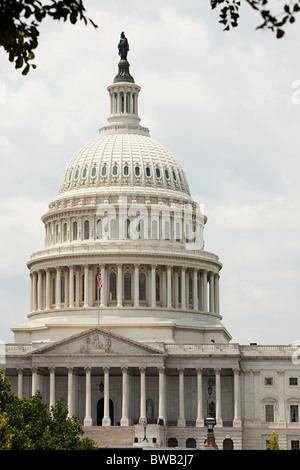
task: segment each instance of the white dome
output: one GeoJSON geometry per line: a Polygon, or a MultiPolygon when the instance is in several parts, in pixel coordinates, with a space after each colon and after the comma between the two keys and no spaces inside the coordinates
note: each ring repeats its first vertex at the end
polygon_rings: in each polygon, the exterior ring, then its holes
{"type": "Polygon", "coordinates": [[[92,188],[104,189],[108,186],[138,186],[166,188],[190,195],[188,183],[183,169],[168,149],[149,136],[138,133],[114,132],[102,135],[101,131],[98,137],[85,145],[70,161],[64,173],[59,192],[60,194],[74,190],[92,188]]]}

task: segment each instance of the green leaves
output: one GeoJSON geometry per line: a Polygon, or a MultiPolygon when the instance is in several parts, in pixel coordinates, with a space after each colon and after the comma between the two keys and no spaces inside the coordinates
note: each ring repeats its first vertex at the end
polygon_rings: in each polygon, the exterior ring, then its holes
{"type": "MultiPolygon", "coordinates": [[[[263,19],[263,23],[259,25],[256,29],[269,29],[276,33],[276,38],[281,39],[286,32],[281,28],[288,23],[295,23],[295,13],[300,12],[300,1],[298,0],[291,1],[283,5],[283,10],[281,13],[274,15],[268,7],[269,3],[269,0],[245,0],[252,8],[254,10],[260,13],[261,18],[263,19]]],[[[214,9],[220,6],[220,23],[224,25],[224,31],[228,31],[233,27],[237,27],[240,15],[239,14],[239,10],[241,2],[237,0],[211,0],[211,8],[214,9]]]]}
{"type": "Polygon", "coordinates": [[[20,399],[10,391],[10,383],[0,370],[0,438],[6,435],[10,450],[77,450],[96,449],[95,443],[88,438],[82,439],[83,431],[81,424],[75,416],[70,418],[68,416],[68,409],[59,401],[56,406],[49,411],[46,404],[42,402],[43,398],[39,391],[30,399],[20,399]]]}
{"type": "Polygon", "coordinates": [[[78,20],[83,20],[86,24],[91,23],[95,29],[98,26],[91,20],[86,18],[85,13],[85,9],[81,0],[48,0],[51,2],[43,6],[39,0],[0,0],[0,46],[6,50],[10,62],[15,62],[15,68],[20,70],[23,66],[22,74],[26,76],[31,68],[35,69],[36,65],[31,63],[35,56],[33,51],[38,47],[39,31],[39,24],[47,17],[57,20],[69,21],[74,25],[78,20]]]}

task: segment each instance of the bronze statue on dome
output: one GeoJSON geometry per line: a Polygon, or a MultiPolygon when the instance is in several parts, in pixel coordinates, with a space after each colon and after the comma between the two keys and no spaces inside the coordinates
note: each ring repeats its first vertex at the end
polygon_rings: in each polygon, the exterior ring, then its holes
{"type": "Polygon", "coordinates": [[[127,60],[127,54],[129,50],[129,44],[124,32],[122,32],[120,36],[120,40],[118,45],[119,53],[121,60],[127,60]]]}

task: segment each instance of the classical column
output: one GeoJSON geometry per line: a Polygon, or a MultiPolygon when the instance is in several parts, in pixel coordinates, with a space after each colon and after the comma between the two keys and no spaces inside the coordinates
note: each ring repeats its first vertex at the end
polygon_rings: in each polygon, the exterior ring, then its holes
{"type": "Polygon", "coordinates": [[[286,426],[285,411],[285,404],[284,387],[284,383],[285,371],[283,370],[279,370],[277,371],[278,377],[278,422],[279,426],[286,426]]]}
{"type": "Polygon", "coordinates": [[[46,310],[49,310],[51,305],[51,295],[50,297],[51,289],[51,273],[49,268],[47,269],[46,270],[46,307],[45,305],[46,310]]]}
{"type": "Polygon", "coordinates": [[[151,307],[154,308],[156,307],[156,265],[151,265],[151,307]]]}
{"type": "Polygon", "coordinates": [[[122,264],[118,264],[117,283],[117,307],[122,307],[123,291],[122,287],[123,283],[122,274],[122,264]]]}
{"type": "Polygon", "coordinates": [[[209,310],[210,312],[214,312],[215,311],[214,300],[214,273],[212,272],[210,272],[209,277],[209,310]]]}
{"type": "Polygon", "coordinates": [[[216,274],[215,277],[215,311],[218,315],[220,312],[220,307],[219,290],[219,274],[216,274]]]}
{"type": "Polygon", "coordinates": [[[37,372],[37,368],[35,367],[33,368],[32,369],[32,397],[35,394],[38,389],[38,385],[37,383],[38,379],[37,372]]]}
{"type": "Polygon", "coordinates": [[[103,372],[104,370],[104,413],[102,421],[102,426],[109,426],[111,425],[111,421],[109,413],[109,367],[104,367],[103,372]]]}
{"type": "Polygon", "coordinates": [[[202,305],[203,311],[207,312],[208,311],[207,294],[207,271],[203,271],[202,276],[202,286],[203,298],[202,305]]]}
{"type": "Polygon", "coordinates": [[[258,422],[262,421],[261,420],[261,415],[260,394],[260,370],[253,370],[253,380],[254,400],[254,404],[253,402],[254,410],[254,420],[258,422]]]}
{"type": "Polygon", "coordinates": [[[186,290],[185,269],[183,266],[181,269],[181,309],[185,309],[186,307],[186,290]]]}
{"type": "Polygon", "coordinates": [[[19,368],[21,369],[18,369],[18,396],[21,400],[23,397],[23,369],[19,368]]]}
{"type": "Polygon", "coordinates": [[[127,426],[129,425],[128,412],[129,394],[128,383],[128,367],[123,367],[122,370],[122,415],[120,423],[121,426],[127,426]]]}
{"type": "Polygon", "coordinates": [[[85,308],[89,307],[89,269],[88,265],[85,265],[84,268],[84,306],[85,308]]]}
{"type": "Polygon", "coordinates": [[[139,421],[140,423],[144,423],[146,419],[146,368],[141,366],[140,371],[140,417],[139,421]]]}
{"type": "Polygon", "coordinates": [[[172,308],[172,293],[171,280],[172,268],[171,266],[167,266],[167,308],[172,308]]]}
{"type": "Polygon", "coordinates": [[[202,390],[202,369],[198,368],[196,372],[197,372],[197,413],[196,426],[199,427],[204,427],[203,410],[202,390]]]}
{"type": "Polygon", "coordinates": [[[140,265],[136,264],[134,266],[134,307],[139,307],[139,266],[140,265]]]}
{"type": "Polygon", "coordinates": [[[55,406],[55,369],[54,367],[50,367],[49,369],[50,373],[50,394],[49,409],[51,410],[52,405],[54,408],[55,406]]]}
{"type": "Polygon", "coordinates": [[[221,369],[215,369],[216,379],[216,425],[218,426],[222,426],[222,419],[221,400],[221,369]]]}
{"type": "Polygon", "coordinates": [[[184,369],[179,369],[179,417],[177,425],[180,426],[184,426],[186,425],[184,408],[185,408],[184,399],[184,369]]]}
{"type": "Polygon", "coordinates": [[[240,370],[235,368],[234,373],[234,415],[233,426],[236,427],[240,427],[241,425],[241,405],[240,384],[240,370]]]}
{"type": "Polygon", "coordinates": [[[74,308],[74,270],[73,266],[70,266],[69,269],[69,308],[74,308]]]}
{"type": "Polygon", "coordinates": [[[56,302],[56,308],[60,308],[61,306],[61,269],[59,268],[57,268],[56,273],[56,294],[55,298],[56,302]]]}
{"type": "Polygon", "coordinates": [[[158,368],[159,374],[159,403],[158,420],[161,421],[164,426],[166,422],[166,391],[165,382],[166,378],[165,373],[165,368],[163,367],[158,368]]]}
{"type": "Polygon", "coordinates": [[[38,272],[38,311],[42,310],[42,301],[43,297],[42,286],[42,272],[40,269],[38,272]]]}
{"type": "Polygon", "coordinates": [[[91,407],[91,367],[87,367],[85,368],[86,374],[86,396],[85,411],[84,426],[92,426],[91,407]]]}
{"type": "Polygon", "coordinates": [[[73,402],[73,368],[69,367],[71,368],[68,368],[68,417],[72,417],[73,413],[74,415],[73,402]]]}
{"type": "Polygon", "coordinates": [[[193,308],[194,310],[198,310],[198,272],[197,268],[194,268],[193,275],[193,308]]]}

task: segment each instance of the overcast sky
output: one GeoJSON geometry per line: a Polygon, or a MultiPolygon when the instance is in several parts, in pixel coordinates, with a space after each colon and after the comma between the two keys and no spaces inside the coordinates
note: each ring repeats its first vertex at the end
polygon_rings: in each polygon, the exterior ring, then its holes
{"type": "Polygon", "coordinates": [[[220,284],[222,322],[233,336],[232,341],[240,343],[287,344],[300,339],[300,191],[299,187],[300,163],[300,92],[299,46],[300,34],[300,20],[288,28],[285,38],[278,41],[270,31],[254,31],[260,20],[246,5],[243,9],[240,27],[230,32],[223,32],[216,12],[210,10],[210,0],[153,0],[149,2],[138,0],[85,0],[87,13],[99,26],[97,32],[92,26],[76,25],[47,21],[43,24],[35,62],[38,68],[25,77],[9,62],[4,50],[0,50],[0,83],[2,90],[0,109],[0,154],[1,158],[0,213],[1,217],[0,244],[0,341],[13,342],[12,327],[26,320],[30,302],[30,285],[27,265],[30,255],[44,246],[44,229],[41,218],[57,194],[63,172],[72,156],[86,143],[97,136],[99,128],[106,125],[109,112],[109,99],[107,89],[117,72],[118,57],[117,46],[121,31],[125,31],[131,48],[128,57],[135,82],[142,87],[139,100],[140,123],[149,128],[151,136],[169,149],[182,165],[187,175],[193,197],[204,207],[208,220],[205,233],[206,249],[218,255],[223,265],[220,284]]]}

